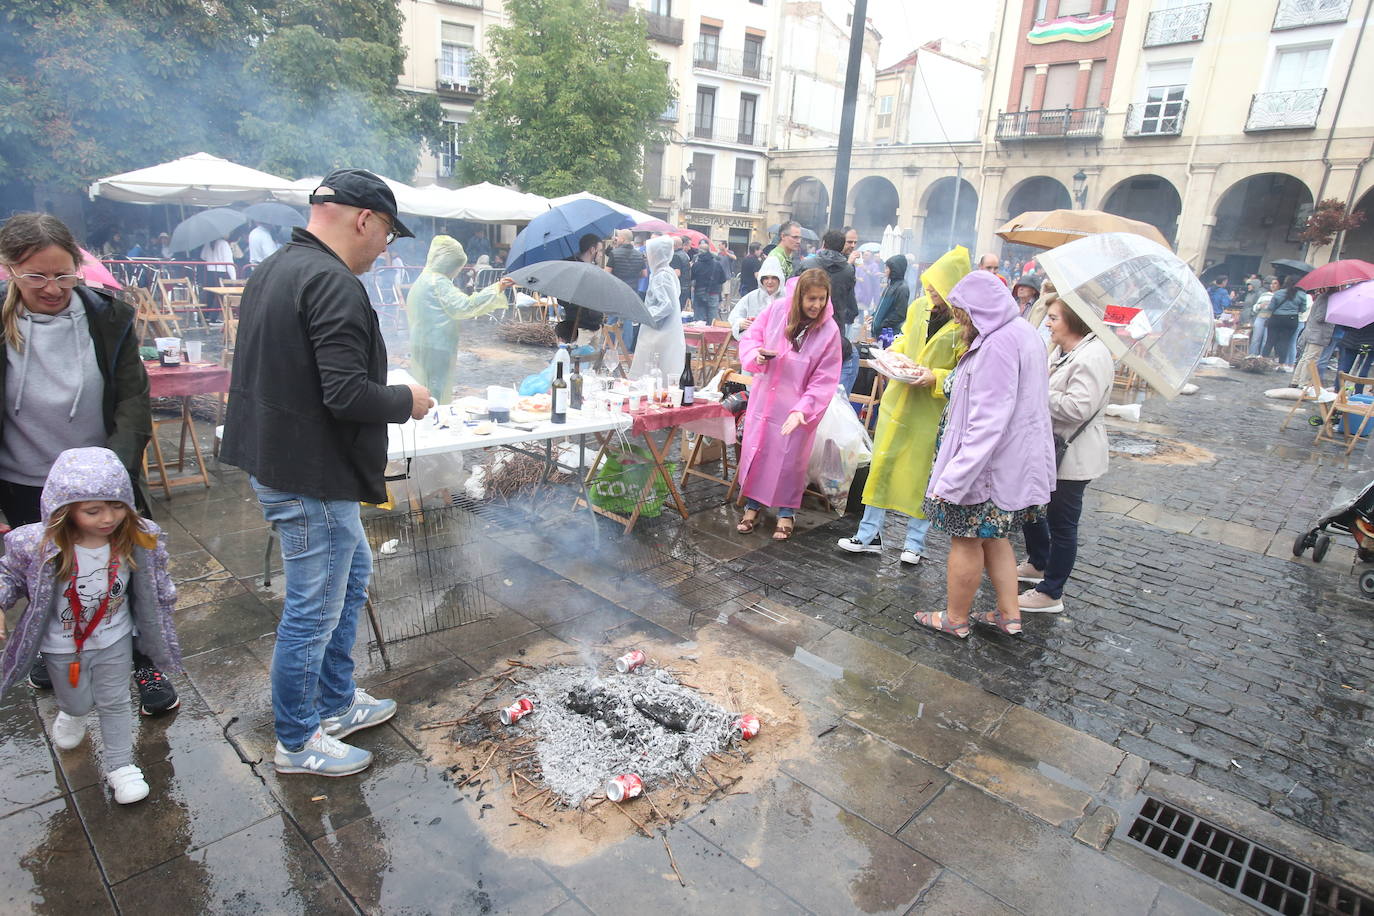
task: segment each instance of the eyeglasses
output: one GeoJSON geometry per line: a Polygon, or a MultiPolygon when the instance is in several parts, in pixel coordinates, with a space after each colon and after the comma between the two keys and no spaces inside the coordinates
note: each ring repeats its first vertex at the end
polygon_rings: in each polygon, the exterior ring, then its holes
{"type": "Polygon", "coordinates": [[[14,280],[18,282],[22,287],[36,290],[45,288],[49,283],[55,282],[60,289],[72,289],[79,285],[83,280],[82,276],[76,274],[52,276],[52,277],[42,274],[23,274],[14,276],[14,280]]]}
{"type": "Polygon", "coordinates": [[[391,245],[399,236],[399,231],[394,228],[394,224],[392,220],[384,214],[381,214],[377,211],[370,211],[372,214],[381,216],[386,222],[388,229],[386,240],[386,244],[391,245]]]}
{"type": "Polygon", "coordinates": [[[790,240],[799,241],[803,238],[801,234],[793,234],[787,236],[790,240]]]}

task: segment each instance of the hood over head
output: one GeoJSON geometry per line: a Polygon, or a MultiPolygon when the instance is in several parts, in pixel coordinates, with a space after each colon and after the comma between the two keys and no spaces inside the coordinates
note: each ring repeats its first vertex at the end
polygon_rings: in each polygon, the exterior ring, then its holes
{"type": "Polygon", "coordinates": [[[765,259],[757,274],[758,281],[762,281],[763,277],[775,277],[779,282],[779,296],[782,292],[786,278],[785,273],[782,269],[780,264],[776,258],[769,257],[765,259]]]}
{"type": "Polygon", "coordinates": [[[645,249],[646,259],[650,270],[654,271],[666,267],[670,262],[674,252],[674,246],[671,236],[659,236],[650,239],[646,242],[645,249]]]}
{"type": "Polygon", "coordinates": [[[984,270],[976,270],[968,274],[951,290],[947,301],[968,313],[973,324],[979,335],[986,335],[1019,316],[1020,310],[1009,289],[1000,278],[984,270]]]}
{"type": "Polygon", "coordinates": [[[969,253],[965,246],[956,246],[944,254],[920,275],[921,289],[914,292],[919,296],[923,296],[927,286],[933,287],[940,296],[948,302],[951,291],[973,269],[969,253]]]}
{"type": "Polygon", "coordinates": [[[1026,286],[1033,290],[1038,297],[1041,287],[1041,282],[1038,276],[1027,274],[1017,279],[1012,285],[1012,292],[1014,297],[1017,286],[1026,286]]]}
{"type": "Polygon", "coordinates": [[[130,507],[136,504],[129,474],[113,451],[102,447],[83,447],[63,451],[54,462],[42,491],[40,504],[42,521],[46,524],[53,512],[65,505],[88,501],[119,501],[130,507]]]}
{"type": "Polygon", "coordinates": [[[890,272],[891,281],[904,280],[908,265],[907,259],[904,255],[898,254],[887,259],[886,265],[890,272]]]}
{"type": "Polygon", "coordinates": [[[426,269],[433,270],[446,274],[457,270],[466,265],[468,258],[462,244],[452,237],[445,235],[439,235],[434,237],[430,246],[426,262],[426,269]]]}

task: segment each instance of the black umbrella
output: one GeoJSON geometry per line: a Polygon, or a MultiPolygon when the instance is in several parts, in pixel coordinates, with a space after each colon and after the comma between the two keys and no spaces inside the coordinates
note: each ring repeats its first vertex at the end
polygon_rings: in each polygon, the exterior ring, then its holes
{"type": "Polygon", "coordinates": [[[286,204],[270,201],[253,204],[244,209],[244,214],[251,220],[276,226],[304,228],[308,223],[298,210],[286,204]]]}
{"type": "MultiPolygon", "coordinates": [[[[801,234],[804,239],[811,241],[820,241],[820,237],[813,231],[805,227],[801,227],[801,234]]],[[[776,236],[781,228],[781,224],[775,224],[768,227],[767,231],[770,236],[776,236]]]]}
{"type": "Polygon", "coordinates": [[[1271,265],[1277,269],[1282,273],[1293,273],[1305,275],[1315,270],[1315,267],[1305,262],[1293,259],[1281,259],[1271,261],[1271,265]]]}
{"type": "Polygon", "coordinates": [[[631,321],[652,323],[654,319],[645,304],[626,283],[594,265],[579,261],[556,260],[539,262],[522,266],[507,273],[519,286],[574,303],[585,308],[623,317],[631,321]]]}

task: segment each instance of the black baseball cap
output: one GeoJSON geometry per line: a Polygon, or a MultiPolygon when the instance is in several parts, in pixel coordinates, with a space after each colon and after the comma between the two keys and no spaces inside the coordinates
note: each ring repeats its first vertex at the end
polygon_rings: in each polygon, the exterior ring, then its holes
{"type": "Polygon", "coordinates": [[[391,189],[380,177],[365,169],[341,168],[329,173],[309,196],[309,203],[334,203],[358,207],[383,213],[389,217],[398,236],[414,238],[414,234],[399,220],[395,197],[391,189]]]}

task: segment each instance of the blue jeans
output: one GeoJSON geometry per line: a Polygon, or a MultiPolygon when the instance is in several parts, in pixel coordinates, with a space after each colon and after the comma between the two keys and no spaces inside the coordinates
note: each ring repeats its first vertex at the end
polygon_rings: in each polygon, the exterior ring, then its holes
{"type": "Polygon", "coordinates": [[[1284,365],[1295,365],[1297,354],[1297,345],[1305,330],[1305,322],[1300,322],[1295,333],[1290,340],[1284,361],[1284,365]]]}
{"type": "MultiPolygon", "coordinates": [[[[793,518],[797,509],[789,507],[781,507],[777,509],[777,516],[780,518],[793,518]]],[[[747,498],[745,504],[746,510],[757,511],[766,508],[763,504],[751,498],[747,498]]]]}
{"type": "MultiPolygon", "coordinates": [[[[888,510],[878,507],[866,505],[855,540],[868,545],[880,532],[888,510]]],[[[923,553],[926,536],[930,526],[930,520],[908,517],[904,549],[919,554],[923,553]]]]}
{"type": "Polygon", "coordinates": [[[287,750],[298,750],[314,733],[323,717],[340,714],[353,703],[354,689],[352,652],[360,609],[364,606],[372,565],[372,555],[361,523],[359,502],[351,500],[324,500],[269,488],[250,478],[266,520],[275,527],[282,552],[286,593],[271,666],[272,703],[277,738],[287,750]]]}
{"type": "Polygon", "coordinates": [[[694,319],[710,325],[718,316],[718,309],[721,298],[720,293],[714,294],[696,293],[693,297],[693,305],[694,319]]]}
{"type": "Polygon", "coordinates": [[[1265,329],[1267,321],[1267,316],[1256,316],[1253,321],[1249,351],[1249,355],[1261,355],[1263,350],[1266,339],[1266,333],[1265,329]]]}
{"type": "Polygon", "coordinates": [[[1090,480],[1060,480],[1056,482],[1046,513],[1041,519],[1022,526],[1030,564],[1045,573],[1043,581],[1037,585],[1036,590],[1059,600],[1075,563],[1078,543],[1078,527],[1082,509],[1084,493],[1090,480]]]}
{"type": "Polygon", "coordinates": [[[849,358],[843,364],[839,382],[844,389],[846,397],[851,393],[860,368],[860,359],[857,347],[852,347],[849,358]]]}
{"type": "MultiPolygon", "coordinates": [[[[1362,377],[1369,377],[1374,371],[1374,360],[1369,353],[1362,353],[1359,347],[1346,347],[1343,342],[1340,347],[1338,367],[1339,372],[1362,377]]],[[[1357,385],[1353,388],[1355,393],[1363,393],[1364,385],[1357,385]]]]}

